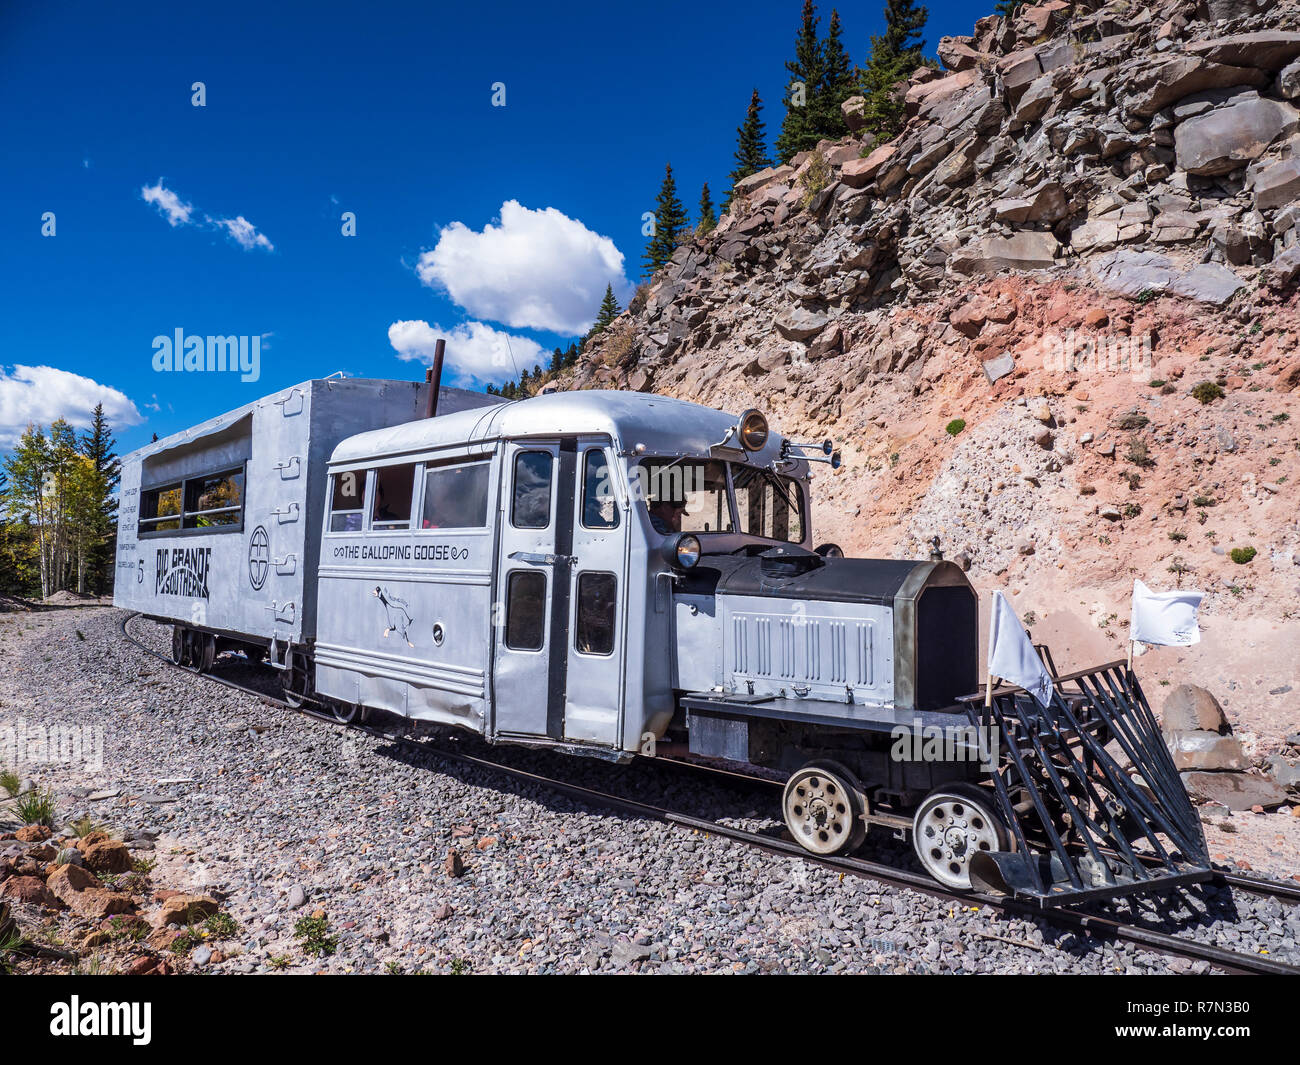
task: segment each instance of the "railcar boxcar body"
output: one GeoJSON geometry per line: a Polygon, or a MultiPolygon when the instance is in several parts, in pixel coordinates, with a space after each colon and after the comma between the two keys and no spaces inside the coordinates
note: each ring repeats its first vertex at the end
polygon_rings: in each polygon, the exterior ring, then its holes
{"type": "Polygon", "coordinates": [[[546,746],[623,762],[641,754],[725,760],[787,772],[782,812],[794,838],[817,854],[852,849],[872,824],[913,836],[922,864],[951,887],[978,883],[1047,900],[1137,889],[1209,876],[1200,831],[1134,678],[1111,665],[1062,678],[1049,708],[1038,708],[1017,688],[979,694],[977,597],[965,574],[949,561],[847,559],[830,544],[814,549],[809,467],[832,451],[786,441],[754,410],[735,416],[683,401],[637,393],[570,391],[509,403],[447,390],[438,416],[421,418],[422,387],[392,382],[314,381],[129,455],[124,466],[116,603],[175,625],[174,658],[205,669],[222,647],[241,648],[281,670],[290,702],[317,702],[344,719],[366,708],[469,729],[491,741],[546,746]],[[911,739],[944,734],[943,753],[911,739]]]}

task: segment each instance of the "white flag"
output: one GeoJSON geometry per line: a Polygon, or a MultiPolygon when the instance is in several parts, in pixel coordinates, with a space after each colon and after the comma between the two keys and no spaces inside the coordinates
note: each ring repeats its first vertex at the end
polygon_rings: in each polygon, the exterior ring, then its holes
{"type": "Polygon", "coordinates": [[[1015,612],[1001,592],[997,590],[994,594],[991,612],[991,628],[988,649],[988,672],[990,677],[998,677],[1029,692],[1041,706],[1046,707],[1051,700],[1053,687],[1051,678],[1015,612]]]}
{"type": "Polygon", "coordinates": [[[1139,580],[1135,580],[1133,593],[1131,621],[1129,639],[1145,643],[1170,646],[1189,646],[1198,643],[1200,639],[1197,612],[1204,593],[1192,590],[1181,590],[1159,593],[1154,593],[1139,580]]]}

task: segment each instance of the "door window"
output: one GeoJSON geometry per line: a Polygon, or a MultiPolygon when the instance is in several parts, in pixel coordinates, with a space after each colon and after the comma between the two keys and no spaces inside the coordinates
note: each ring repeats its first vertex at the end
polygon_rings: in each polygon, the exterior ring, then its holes
{"type": "Polygon", "coordinates": [[[613,573],[584,572],[579,575],[577,586],[577,622],[575,632],[575,648],[580,653],[596,655],[611,655],[614,647],[617,599],[617,579],[613,573]]]}
{"type": "Polygon", "coordinates": [[[553,471],[553,457],[550,452],[528,451],[518,453],[515,457],[511,520],[515,528],[543,529],[550,525],[551,484],[553,471]]]}
{"type": "Polygon", "coordinates": [[[582,525],[589,529],[611,529],[617,527],[620,519],[612,481],[612,471],[603,448],[593,448],[586,451],[584,457],[582,525]]]}
{"type": "Polygon", "coordinates": [[[507,647],[516,650],[538,651],[543,647],[545,630],[546,578],[544,572],[523,570],[511,573],[508,581],[505,642],[507,647]]]}

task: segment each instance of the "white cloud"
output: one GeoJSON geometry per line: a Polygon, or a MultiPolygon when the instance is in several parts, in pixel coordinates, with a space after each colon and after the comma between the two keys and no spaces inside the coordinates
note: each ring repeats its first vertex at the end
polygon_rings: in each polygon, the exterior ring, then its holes
{"type": "Polygon", "coordinates": [[[498,224],[489,224],[477,233],[459,221],[442,228],[437,246],[421,254],[415,271],[425,285],[442,289],[467,313],[500,322],[514,328],[532,328],[574,337],[586,331],[592,323],[607,285],[612,284],[617,296],[626,297],[630,286],[623,273],[624,257],[612,241],[552,207],[534,211],[511,199],[502,205],[498,224]]]}
{"type": "Polygon", "coordinates": [[[0,446],[12,447],[29,424],[47,425],[62,417],[75,427],[84,428],[90,425],[93,408],[102,402],[107,419],[115,429],[136,425],[144,420],[134,403],[121,391],[80,375],[52,367],[15,365],[10,374],[0,365],[0,446]]]}
{"type": "Polygon", "coordinates": [[[393,322],[388,331],[389,340],[400,358],[431,364],[437,337],[442,336],[447,339],[446,368],[479,383],[497,383],[518,378],[520,371],[549,363],[549,355],[537,342],[525,337],[507,334],[481,322],[473,321],[459,325],[449,331],[421,320],[393,322]]]}
{"type": "Polygon", "coordinates": [[[192,205],[183,202],[175,192],[164,187],[161,178],[155,186],[142,186],[141,195],[145,202],[154,205],[173,227],[189,224],[193,209],[192,205]]]}
{"type": "MultiPolygon", "coordinates": [[[[164,187],[161,178],[156,185],[141,187],[141,198],[156,207],[172,227],[201,224],[193,217],[194,209],[192,205],[181,200],[177,193],[164,187]]],[[[202,222],[209,227],[223,231],[245,250],[263,249],[269,252],[275,250],[272,242],[241,214],[231,218],[218,218],[205,214],[202,222]]]]}
{"type": "Polygon", "coordinates": [[[252,250],[256,248],[263,248],[268,251],[273,251],[274,247],[270,240],[263,234],[257,231],[256,227],[242,216],[237,216],[232,219],[215,219],[208,217],[207,221],[215,227],[224,228],[230,237],[237,243],[246,250],[252,250]]]}

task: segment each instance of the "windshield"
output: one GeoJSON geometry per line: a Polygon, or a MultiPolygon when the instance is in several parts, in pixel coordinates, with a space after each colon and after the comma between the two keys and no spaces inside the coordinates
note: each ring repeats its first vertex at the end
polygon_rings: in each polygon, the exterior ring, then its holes
{"type": "Polygon", "coordinates": [[[677,532],[708,533],[737,531],[753,536],[798,543],[804,539],[804,519],[801,494],[795,481],[746,464],[712,460],[651,458],[643,460],[636,468],[638,494],[656,531],[665,535],[677,532]],[[735,494],[735,509],[728,491],[728,468],[735,494]]]}

